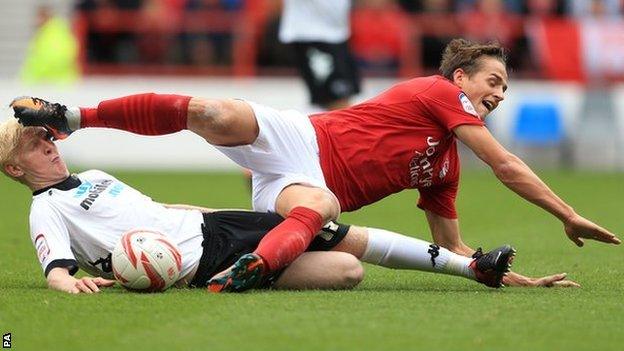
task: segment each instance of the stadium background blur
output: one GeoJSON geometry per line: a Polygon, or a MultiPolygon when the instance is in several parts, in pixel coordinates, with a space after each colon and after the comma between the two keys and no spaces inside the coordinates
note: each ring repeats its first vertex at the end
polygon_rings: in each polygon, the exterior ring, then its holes
{"type": "MultiPolygon", "coordinates": [[[[491,130],[503,144],[535,166],[611,170],[624,170],[624,0],[421,0],[358,0],[353,2],[351,46],[364,76],[363,91],[354,102],[376,94],[398,80],[421,75],[435,74],[441,51],[451,38],[460,36],[480,41],[497,40],[509,49],[510,89],[504,102],[488,121],[491,130]]],[[[7,103],[16,95],[33,94],[70,104],[89,105],[105,98],[146,91],[183,93],[211,97],[240,97],[280,108],[294,108],[310,112],[303,83],[296,77],[292,50],[277,40],[281,4],[279,0],[45,0],[5,0],[3,21],[0,25],[0,98],[7,103]]],[[[232,163],[190,135],[175,136],[165,143],[108,132],[86,136],[79,134],[61,147],[70,165],[130,168],[232,169],[232,163]],[[90,155],[78,150],[92,149],[90,155]],[[97,148],[104,142],[108,148],[97,148]]],[[[475,163],[468,154],[466,163],[475,163]]]]}

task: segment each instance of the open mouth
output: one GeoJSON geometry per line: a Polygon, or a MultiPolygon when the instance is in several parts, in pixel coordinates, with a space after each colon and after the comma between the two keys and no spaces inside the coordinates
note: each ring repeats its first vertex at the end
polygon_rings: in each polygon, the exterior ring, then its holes
{"type": "Polygon", "coordinates": [[[486,100],[485,99],[482,103],[486,108],[490,113],[494,108],[495,107],[494,104],[486,100]]]}
{"type": "Polygon", "coordinates": [[[52,160],[51,162],[54,163],[58,162],[60,158],[59,156],[55,156],[52,160]]]}

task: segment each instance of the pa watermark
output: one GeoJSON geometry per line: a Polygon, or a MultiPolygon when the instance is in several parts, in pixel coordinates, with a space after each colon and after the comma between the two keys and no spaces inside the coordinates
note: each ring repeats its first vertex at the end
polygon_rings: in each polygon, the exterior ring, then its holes
{"type": "Polygon", "coordinates": [[[7,333],[3,334],[2,344],[2,348],[11,348],[11,340],[12,336],[11,333],[7,333]]]}

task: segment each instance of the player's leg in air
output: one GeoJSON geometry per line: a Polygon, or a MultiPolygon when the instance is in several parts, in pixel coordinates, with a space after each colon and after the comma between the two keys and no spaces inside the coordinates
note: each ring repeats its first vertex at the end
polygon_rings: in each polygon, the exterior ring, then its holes
{"type": "Polygon", "coordinates": [[[161,135],[173,133],[186,129],[191,130],[215,146],[240,165],[251,170],[258,179],[254,183],[262,183],[262,189],[254,189],[254,209],[262,211],[274,211],[286,218],[283,222],[268,233],[253,253],[242,257],[236,264],[221,275],[217,275],[211,282],[215,291],[241,291],[254,286],[264,274],[281,269],[294,261],[306,248],[325,223],[338,217],[340,206],[335,196],[326,188],[318,160],[308,162],[317,157],[315,139],[305,139],[315,132],[306,117],[302,115],[286,117],[276,110],[238,100],[225,100],[194,98],[179,95],[139,94],[101,102],[97,108],[67,108],[62,105],[30,97],[17,98],[10,104],[21,124],[45,126],[57,139],[63,139],[79,128],[96,127],[114,128],[144,135],[161,135]],[[301,167],[307,168],[312,163],[312,167],[301,174],[301,167]],[[296,174],[287,178],[283,174],[296,174]],[[302,148],[308,149],[306,153],[302,153],[302,148]],[[297,143],[294,147],[288,141],[297,143]]]}

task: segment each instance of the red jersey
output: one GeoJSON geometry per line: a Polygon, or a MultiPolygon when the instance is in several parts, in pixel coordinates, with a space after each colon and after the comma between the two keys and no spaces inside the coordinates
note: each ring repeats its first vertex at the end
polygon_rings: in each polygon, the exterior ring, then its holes
{"type": "Polygon", "coordinates": [[[312,115],[310,118],[316,132],[320,153],[320,162],[327,185],[338,198],[343,211],[352,211],[377,201],[391,194],[410,188],[416,188],[420,191],[419,207],[448,218],[457,218],[455,205],[460,169],[456,143],[452,129],[463,124],[484,125],[466,95],[454,84],[440,75],[409,80],[395,85],[376,97],[350,108],[312,115]]]}

